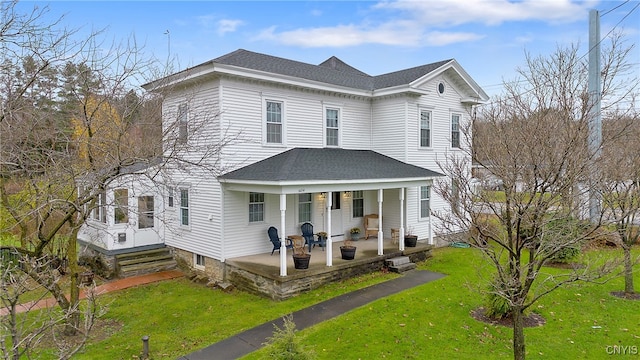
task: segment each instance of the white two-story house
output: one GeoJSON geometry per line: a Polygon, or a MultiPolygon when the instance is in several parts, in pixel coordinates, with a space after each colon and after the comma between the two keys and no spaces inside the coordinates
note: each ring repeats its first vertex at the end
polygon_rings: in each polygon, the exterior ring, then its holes
{"type": "MultiPolygon", "coordinates": [[[[315,232],[327,231],[326,266],[332,266],[333,243],[343,240],[351,227],[363,227],[363,216],[378,213],[380,227],[377,239],[379,256],[383,252],[382,239],[391,237],[391,228],[417,235],[420,241],[432,244],[437,223],[430,212],[446,210],[448,206],[430,189],[435,179],[444,179],[437,164],[449,155],[469,156],[460,130],[470,120],[474,106],[488,100],[488,96],[455,60],[451,59],[371,77],[334,57],[315,65],[243,50],[238,50],[146,85],[145,90],[163,93],[163,125],[185,143],[181,149],[165,149],[193,158],[197,165],[167,166],[166,187],[155,190],[158,233],[157,242],[172,248],[177,255],[215,279],[223,276],[225,261],[230,258],[271,252],[272,246],[267,237],[267,228],[275,226],[281,236],[300,233],[301,223],[312,222],[315,232]]],[[[280,251],[280,276],[287,276],[287,251],[280,251]]],[[[120,247],[134,246],[135,238],[129,244],[121,242],[120,247]]],[[[136,207],[135,198],[131,197],[130,207],[136,207]]]]}

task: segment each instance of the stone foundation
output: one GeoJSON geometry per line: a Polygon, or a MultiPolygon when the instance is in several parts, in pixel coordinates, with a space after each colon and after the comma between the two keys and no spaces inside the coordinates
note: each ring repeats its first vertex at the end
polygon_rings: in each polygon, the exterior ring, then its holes
{"type": "Polygon", "coordinates": [[[171,251],[178,264],[179,267],[186,271],[188,271],[203,275],[214,282],[220,282],[225,280],[224,275],[225,264],[217,260],[205,256],[205,264],[204,269],[197,268],[194,263],[194,253],[184,250],[172,247],[168,247],[171,251]]]}

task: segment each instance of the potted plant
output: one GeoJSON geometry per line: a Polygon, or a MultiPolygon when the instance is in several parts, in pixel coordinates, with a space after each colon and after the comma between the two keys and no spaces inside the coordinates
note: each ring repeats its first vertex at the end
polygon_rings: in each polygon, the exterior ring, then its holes
{"type": "Polygon", "coordinates": [[[317,235],[319,241],[321,242],[320,246],[322,247],[323,245],[321,244],[326,244],[327,236],[328,236],[327,232],[321,231],[316,234],[316,237],[317,235]]]}
{"type": "Polygon", "coordinates": [[[350,234],[352,242],[353,241],[357,241],[360,237],[360,232],[361,232],[360,228],[356,227],[354,227],[350,229],[350,234]]]}
{"type": "Polygon", "coordinates": [[[293,249],[293,253],[292,255],[294,263],[294,269],[308,269],[311,254],[305,251],[305,242],[303,236],[292,236],[293,249]]]}
{"type": "Polygon", "coordinates": [[[416,247],[417,243],[417,235],[413,235],[413,228],[408,228],[408,229],[404,237],[404,243],[406,247],[416,247]]]}
{"type": "Polygon", "coordinates": [[[342,259],[347,260],[353,260],[355,257],[356,248],[353,244],[351,239],[346,239],[345,238],[344,243],[340,248],[341,254],[342,259]]]}

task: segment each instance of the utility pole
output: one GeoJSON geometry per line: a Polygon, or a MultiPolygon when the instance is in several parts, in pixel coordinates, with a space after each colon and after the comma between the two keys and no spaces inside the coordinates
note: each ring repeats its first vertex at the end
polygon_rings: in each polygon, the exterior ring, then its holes
{"type": "MultiPolygon", "coordinates": [[[[600,23],[599,12],[596,10],[590,10],[589,15],[589,57],[588,90],[591,101],[589,115],[589,151],[594,160],[598,159],[601,153],[602,131],[601,106],[601,68],[600,23]]],[[[595,169],[592,169],[591,174],[589,194],[589,218],[592,223],[597,222],[600,216],[601,204],[600,196],[595,188],[595,169]]]]}

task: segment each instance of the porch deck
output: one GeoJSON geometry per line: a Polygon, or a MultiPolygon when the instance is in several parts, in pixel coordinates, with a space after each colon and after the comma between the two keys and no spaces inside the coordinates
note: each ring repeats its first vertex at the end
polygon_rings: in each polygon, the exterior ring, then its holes
{"type": "Polygon", "coordinates": [[[283,300],[304,291],[314,289],[324,284],[358,275],[381,270],[384,266],[387,259],[399,256],[409,256],[413,262],[423,261],[431,256],[430,252],[433,247],[425,242],[418,242],[417,246],[400,251],[397,244],[392,244],[391,239],[384,239],[382,256],[377,256],[377,247],[378,241],[375,237],[368,240],[360,240],[352,243],[357,247],[356,255],[354,260],[342,260],[339,248],[344,242],[333,242],[332,267],[326,266],[326,252],[317,246],[311,250],[311,257],[308,269],[300,270],[294,268],[291,249],[287,251],[287,277],[280,277],[279,253],[272,254],[268,253],[227,259],[225,269],[225,279],[240,289],[277,300],[283,300]]]}

